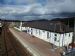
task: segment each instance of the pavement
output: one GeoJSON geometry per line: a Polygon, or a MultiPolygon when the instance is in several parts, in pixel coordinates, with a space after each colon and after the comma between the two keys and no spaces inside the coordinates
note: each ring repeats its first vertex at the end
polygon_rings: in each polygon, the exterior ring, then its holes
{"type": "Polygon", "coordinates": [[[29,34],[28,34],[25,32],[16,31],[15,29],[11,28],[9,28],[10,32],[15,36],[16,40],[17,40],[29,51],[32,55],[33,56],[61,56],[59,52],[59,49],[55,50],[53,50],[51,44],[42,40],[43,39],[40,39],[29,34]]]}

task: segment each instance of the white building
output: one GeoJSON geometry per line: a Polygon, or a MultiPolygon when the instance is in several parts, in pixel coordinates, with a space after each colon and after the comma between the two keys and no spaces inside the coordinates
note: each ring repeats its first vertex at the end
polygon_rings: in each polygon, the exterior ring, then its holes
{"type": "Polygon", "coordinates": [[[53,22],[49,21],[32,21],[34,22],[29,22],[22,24],[22,21],[18,29],[21,31],[25,31],[23,30],[27,31],[27,33],[41,39],[47,42],[51,42],[50,43],[59,47],[66,46],[70,44],[71,43],[72,43],[73,32],[66,29],[69,28],[67,26],[65,27],[65,25],[60,22],[56,21],[58,22],[52,21],[53,22]],[[65,29],[65,32],[64,30],[65,29]]]}

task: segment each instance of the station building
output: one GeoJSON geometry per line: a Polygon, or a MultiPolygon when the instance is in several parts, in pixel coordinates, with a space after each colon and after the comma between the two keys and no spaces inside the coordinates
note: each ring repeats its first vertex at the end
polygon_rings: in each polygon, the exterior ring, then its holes
{"type": "Polygon", "coordinates": [[[74,18],[70,19],[71,18],[67,19],[69,18],[65,19],[62,19],[58,20],[60,19],[56,20],[49,20],[51,21],[47,20],[36,20],[24,22],[20,22],[19,24],[19,22],[15,25],[18,27],[14,27],[17,29],[21,31],[24,31],[31,35],[41,39],[54,45],[58,47],[61,47],[70,45],[73,41],[71,40],[73,40],[74,30],[74,24],[71,24],[75,22],[73,22],[74,20],[74,18]]]}

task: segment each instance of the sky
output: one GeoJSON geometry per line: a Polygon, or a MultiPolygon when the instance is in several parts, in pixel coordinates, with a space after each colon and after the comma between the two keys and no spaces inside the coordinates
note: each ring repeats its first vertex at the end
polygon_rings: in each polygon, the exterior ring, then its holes
{"type": "Polygon", "coordinates": [[[44,19],[48,19],[49,20],[53,18],[57,18],[60,17],[58,18],[64,17],[75,16],[75,0],[0,0],[0,18],[4,19],[15,20],[15,19],[18,20],[26,20],[24,21],[31,20],[44,19]]]}

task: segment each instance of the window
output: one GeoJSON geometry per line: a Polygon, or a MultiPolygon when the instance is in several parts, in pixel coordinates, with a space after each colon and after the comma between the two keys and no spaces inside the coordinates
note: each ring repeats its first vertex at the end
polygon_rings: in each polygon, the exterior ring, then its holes
{"type": "Polygon", "coordinates": [[[51,37],[51,33],[49,31],[49,39],[51,37]]]}
{"type": "Polygon", "coordinates": [[[68,33],[65,33],[65,37],[67,34],[68,33]]]}
{"type": "Polygon", "coordinates": [[[54,41],[58,41],[57,38],[57,34],[55,34],[54,41]]]}
{"type": "Polygon", "coordinates": [[[37,33],[37,28],[36,30],[36,35],[37,33]]]}
{"type": "Polygon", "coordinates": [[[57,36],[57,34],[54,35],[57,36]]]}
{"type": "Polygon", "coordinates": [[[43,32],[45,32],[44,29],[43,32]]]}
{"type": "Polygon", "coordinates": [[[69,36],[70,38],[70,34],[69,32],[69,36]]]}
{"type": "Polygon", "coordinates": [[[70,34],[69,32],[69,36],[70,38],[70,34]]]}
{"type": "Polygon", "coordinates": [[[54,41],[57,41],[57,38],[55,36],[54,41]]]}
{"type": "Polygon", "coordinates": [[[47,38],[51,38],[49,36],[49,32],[47,32],[47,38]]]}
{"type": "Polygon", "coordinates": [[[40,34],[40,29],[39,31],[39,36],[40,34]]]}
{"type": "Polygon", "coordinates": [[[29,30],[28,31],[29,33],[29,30]]]}
{"type": "Polygon", "coordinates": [[[31,28],[31,35],[33,31],[32,30],[31,28]]]}

